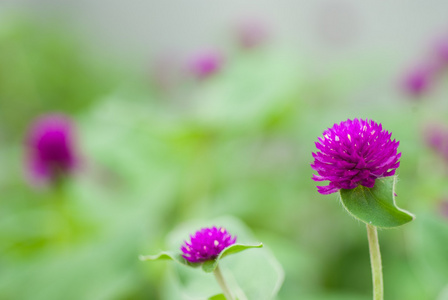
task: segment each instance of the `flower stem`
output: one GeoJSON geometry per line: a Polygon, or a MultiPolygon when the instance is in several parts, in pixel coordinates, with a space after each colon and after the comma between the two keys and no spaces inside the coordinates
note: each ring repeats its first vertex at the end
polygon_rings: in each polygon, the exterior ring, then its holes
{"type": "Polygon", "coordinates": [[[234,299],[228,288],[220,270],[219,266],[218,264],[216,268],[213,272],[217,281],[221,288],[227,300],[232,300],[234,299]]]}
{"type": "Polygon", "coordinates": [[[369,224],[367,224],[367,232],[369,245],[371,266],[372,271],[373,293],[373,300],[383,300],[383,279],[382,268],[381,257],[378,238],[377,229],[376,227],[369,224]]]}

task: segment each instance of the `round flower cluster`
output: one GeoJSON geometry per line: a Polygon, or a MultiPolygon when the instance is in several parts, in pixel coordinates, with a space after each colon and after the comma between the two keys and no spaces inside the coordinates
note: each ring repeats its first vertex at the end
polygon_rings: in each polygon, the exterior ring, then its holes
{"type": "Polygon", "coordinates": [[[224,60],[222,55],[217,51],[210,50],[206,50],[197,53],[191,57],[188,66],[191,73],[192,74],[199,79],[203,79],[207,78],[216,73],[223,67],[224,60]]]}
{"type": "Polygon", "coordinates": [[[52,182],[58,179],[59,176],[68,174],[74,170],[77,163],[77,157],[75,147],[73,124],[67,116],[60,114],[50,114],[39,117],[32,125],[27,138],[28,152],[28,169],[30,177],[35,181],[40,182],[52,182]]]}
{"type": "Polygon", "coordinates": [[[319,138],[315,145],[319,151],[313,154],[314,161],[311,165],[312,169],[317,171],[318,175],[313,175],[312,179],[316,181],[329,181],[328,186],[317,186],[319,193],[324,194],[330,194],[338,191],[341,189],[353,189],[360,185],[370,188],[374,186],[376,179],[383,177],[395,175],[395,171],[399,166],[399,160],[402,154],[397,152],[399,142],[391,139],[391,133],[382,129],[382,125],[370,120],[355,119],[353,120],[348,119],[327,129],[323,133],[323,138],[319,138]]]}
{"type": "Polygon", "coordinates": [[[409,95],[417,98],[426,95],[437,83],[438,85],[445,75],[448,68],[448,35],[445,34],[432,44],[428,55],[422,59],[420,61],[404,74],[402,84],[403,90],[409,95]]]}
{"type": "Polygon", "coordinates": [[[198,231],[193,235],[190,235],[190,241],[185,241],[181,248],[182,253],[183,251],[182,257],[188,261],[193,263],[197,263],[215,259],[217,258],[222,251],[229,246],[234,244],[236,241],[236,236],[232,237],[225,228],[221,227],[212,227],[208,228],[203,228],[198,231]]]}

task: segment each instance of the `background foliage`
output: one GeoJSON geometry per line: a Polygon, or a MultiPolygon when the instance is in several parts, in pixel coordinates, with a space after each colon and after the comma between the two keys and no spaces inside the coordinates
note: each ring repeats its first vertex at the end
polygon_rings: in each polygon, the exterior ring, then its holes
{"type": "MultiPolygon", "coordinates": [[[[182,275],[184,270],[165,262],[140,262],[137,257],[171,247],[170,237],[187,222],[208,223],[227,215],[243,221],[241,237],[248,236],[263,243],[273,261],[279,261],[285,276],[277,299],[370,299],[371,290],[369,258],[365,227],[345,212],[336,195],[323,197],[317,193],[310,166],[315,141],[325,128],[348,118],[371,118],[379,122],[400,141],[401,165],[398,170],[397,205],[416,214],[416,220],[405,226],[379,232],[383,258],[386,299],[448,299],[448,214],[441,209],[447,198],[447,161],[425,145],[423,133],[426,124],[436,121],[446,124],[446,78],[440,84],[437,91],[418,100],[405,98],[392,87],[388,93],[376,93],[375,87],[384,77],[388,60],[371,57],[353,58],[335,65],[332,73],[323,76],[313,71],[305,56],[272,47],[233,53],[219,73],[202,81],[185,78],[171,86],[169,92],[157,85],[147,74],[120,68],[116,62],[103,60],[85,52],[81,42],[73,38],[67,29],[42,26],[26,20],[13,20],[0,26],[0,299],[178,299],[171,294],[179,279],[204,275],[197,273],[182,275]],[[63,111],[75,119],[83,162],[77,173],[59,190],[35,188],[25,180],[24,137],[31,119],[47,111],[63,111]]],[[[264,278],[271,275],[263,272],[246,276],[264,278]]]]}

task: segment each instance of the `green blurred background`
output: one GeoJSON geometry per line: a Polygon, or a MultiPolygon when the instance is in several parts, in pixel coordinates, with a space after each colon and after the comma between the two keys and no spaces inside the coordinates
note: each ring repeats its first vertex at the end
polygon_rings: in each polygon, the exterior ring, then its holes
{"type": "MultiPolygon", "coordinates": [[[[248,235],[262,242],[283,268],[285,279],[276,299],[371,299],[371,278],[365,226],[348,215],[340,204],[337,195],[323,196],[317,193],[310,166],[314,143],[326,128],[348,118],[371,118],[379,122],[400,141],[401,165],[398,170],[397,205],[416,214],[416,220],[400,228],[379,231],[383,262],[386,299],[429,300],[448,300],[448,160],[425,144],[426,127],[432,124],[448,125],[448,71],[442,72],[427,91],[417,97],[406,93],[399,84],[409,56],[409,65],[421,60],[432,46],[432,36],[416,31],[422,42],[418,48],[406,39],[401,47],[348,47],[359,33],[346,24],[338,9],[332,8],[324,16],[324,21],[336,19],[335,30],[323,34],[320,52],[308,46],[299,49],[284,42],[288,36],[283,29],[283,39],[274,32],[283,25],[269,27],[266,41],[253,49],[242,49],[234,35],[231,21],[211,29],[215,36],[207,40],[207,46],[218,49],[225,57],[222,69],[204,80],[197,80],[184,70],[185,53],[194,43],[177,48],[186,37],[172,42],[174,50],[157,56],[157,50],[146,52],[136,44],[122,39],[119,47],[106,47],[103,40],[94,38],[89,30],[81,30],[73,19],[34,8],[24,11],[4,8],[0,17],[0,299],[181,299],[169,293],[179,274],[170,263],[138,261],[138,256],[170,247],[168,237],[187,221],[210,222],[224,216],[232,216],[242,221],[253,232],[248,235]],[[62,112],[72,117],[76,126],[82,165],[61,190],[36,188],[26,180],[24,137],[32,120],[46,112],[62,112]],[[126,51],[127,46],[140,49],[126,51]]],[[[148,29],[149,35],[164,36],[153,49],[161,49],[170,36],[161,29],[148,29]]],[[[344,8],[342,15],[357,20],[363,16],[344,8]]],[[[434,35],[444,29],[433,22],[434,35]]],[[[319,34],[310,27],[309,36],[319,34]]],[[[113,19],[114,29],[121,21],[113,19]]]]}

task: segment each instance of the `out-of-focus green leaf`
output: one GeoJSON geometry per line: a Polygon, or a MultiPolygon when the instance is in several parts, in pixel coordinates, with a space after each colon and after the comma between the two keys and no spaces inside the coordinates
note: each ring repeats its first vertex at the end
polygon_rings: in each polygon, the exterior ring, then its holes
{"type": "Polygon", "coordinates": [[[447,258],[448,248],[448,221],[438,216],[427,213],[423,213],[420,221],[415,223],[409,237],[411,244],[409,248],[410,256],[410,262],[414,272],[426,286],[429,299],[435,299],[437,294],[441,293],[447,283],[448,273],[448,262],[447,258]]]}
{"type": "Polygon", "coordinates": [[[396,227],[407,223],[413,220],[414,216],[408,212],[397,207],[395,203],[394,189],[396,177],[394,176],[391,176],[377,179],[373,188],[368,188],[360,185],[353,189],[340,189],[341,201],[348,212],[356,218],[368,224],[378,227],[387,228],[396,227]]]}
{"type": "Polygon", "coordinates": [[[92,57],[76,38],[76,34],[60,24],[56,26],[49,26],[37,20],[21,18],[4,18],[0,26],[0,130],[3,136],[11,140],[17,141],[31,120],[40,114],[56,111],[70,114],[79,113],[87,108],[101,95],[114,89],[113,72],[92,57]]]}
{"type": "Polygon", "coordinates": [[[141,261],[152,260],[154,261],[159,260],[172,260],[178,263],[189,266],[193,267],[197,267],[201,265],[200,263],[192,263],[183,258],[181,254],[177,253],[175,253],[172,251],[163,251],[155,255],[149,255],[143,256],[143,255],[139,257],[141,261]]]}
{"type": "Polygon", "coordinates": [[[224,294],[218,294],[213,296],[209,298],[207,299],[209,300],[226,300],[226,296],[225,298],[224,294]]]}

